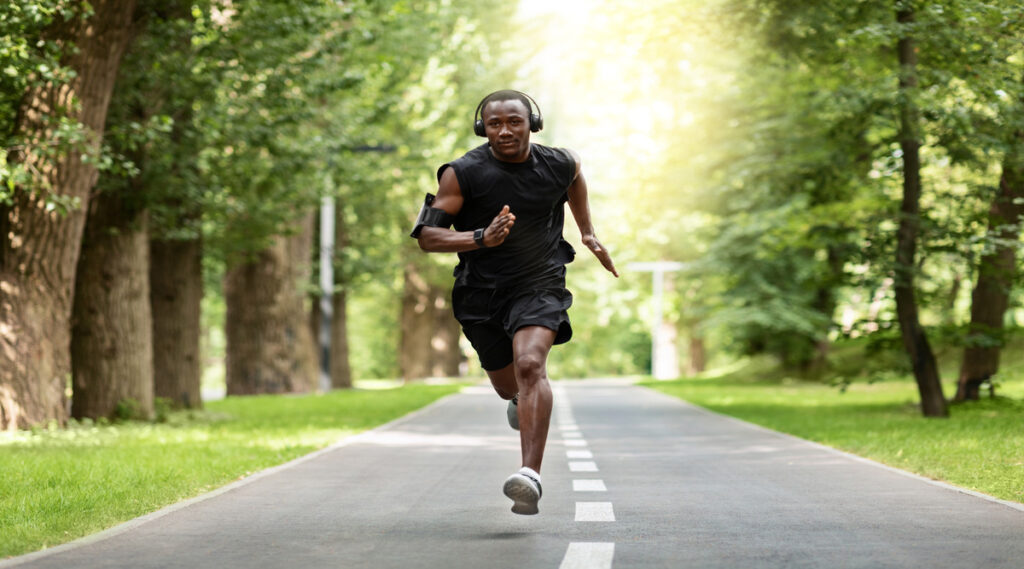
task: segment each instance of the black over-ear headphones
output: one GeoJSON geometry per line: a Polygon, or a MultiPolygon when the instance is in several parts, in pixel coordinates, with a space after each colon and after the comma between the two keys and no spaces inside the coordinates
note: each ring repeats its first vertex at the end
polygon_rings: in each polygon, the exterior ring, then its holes
{"type": "MultiPolygon", "coordinates": [[[[530,127],[530,132],[539,132],[543,127],[543,118],[539,106],[534,99],[527,94],[520,91],[508,90],[524,96],[533,104],[529,109],[528,107],[530,127]],[[537,113],[533,113],[533,108],[537,108],[537,113]]],[[[486,137],[486,131],[484,123],[482,119],[482,110],[485,103],[490,97],[499,92],[496,91],[483,98],[477,107],[474,113],[474,133],[479,136],[486,137]]]]}

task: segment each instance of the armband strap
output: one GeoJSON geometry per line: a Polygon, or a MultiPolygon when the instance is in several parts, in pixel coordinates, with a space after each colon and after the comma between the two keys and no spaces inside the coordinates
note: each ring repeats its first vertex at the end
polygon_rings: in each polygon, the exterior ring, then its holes
{"type": "Polygon", "coordinates": [[[431,206],[435,199],[433,194],[427,193],[424,201],[410,236],[414,238],[418,238],[423,227],[440,227],[447,228],[451,226],[456,217],[441,209],[432,207],[431,206]]]}

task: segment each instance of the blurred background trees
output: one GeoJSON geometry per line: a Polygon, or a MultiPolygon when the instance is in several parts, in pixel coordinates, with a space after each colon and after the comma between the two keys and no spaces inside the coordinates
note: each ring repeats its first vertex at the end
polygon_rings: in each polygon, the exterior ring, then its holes
{"type": "MultiPolygon", "coordinates": [[[[424,255],[406,234],[426,192],[436,191],[436,168],[483,141],[471,135],[472,110],[487,92],[510,86],[533,94],[547,120],[537,142],[573,148],[582,155],[598,233],[622,269],[641,261],[680,261],[684,270],[667,276],[665,319],[679,353],[680,373],[697,373],[754,356],[768,356],[802,377],[841,382],[874,377],[879,365],[916,377],[926,415],[944,415],[946,399],[973,400],[998,383],[1001,353],[1015,338],[1019,308],[1019,221],[1024,190],[1024,10],[1009,0],[806,2],[783,0],[517,2],[422,0],[284,2],[12,0],[0,8],[0,234],[0,426],[21,428],[79,417],[149,417],[156,401],[187,409],[201,406],[203,386],[234,394],[316,391],[320,321],[319,208],[329,196],[334,206],[331,388],[370,378],[483,377],[449,310],[453,255],[424,255]],[[876,358],[855,373],[835,368],[834,352],[845,345],[864,351],[903,345],[901,358],[876,358]],[[957,374],[942,376],[934,351],[962,350],[957,374]]],[[[615,281],[582,252],[569,271],[575,341],[553,351],[549,372],[556,378],[650,373],[652,318],[650,274],[627,270],[615,281]]],[[[571,222],[565,237],[579,243],[571,222]]]]}

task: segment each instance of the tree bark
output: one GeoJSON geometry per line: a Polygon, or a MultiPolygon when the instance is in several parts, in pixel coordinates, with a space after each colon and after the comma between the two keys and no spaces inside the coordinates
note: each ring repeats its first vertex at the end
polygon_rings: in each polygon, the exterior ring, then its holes
{"type": "Polygon", "coordinates": [[[345,221],[345,212],[343,207],[335,207],[335,260],[334,275],[335,291],[332,296],[331,346],[330,371],[332,389],[347,389],[353,387],[353,381],[351,368],[347,322],[347,292],[348,280],[344,267],[337,262],[338,254],[351,245],[345,221]]]}
{"type": "Polygon", "coordinates": [[[459,341],[460,328],[452,313],[447,288],[429,283],[414,263],[408,263],[404,272],[404,285],[402,303],[399,359],[401,376],[406,382],[435,377],[453,377],[459,375],[461,356],[459,341]]]}
{"type": "Polygon", "coordinates": [[[434,317],[434,300],[429,285],[419,272],[414,264],[410,263],[405,267],[401,314],[401,334],[399,354],[400,374],[405,382],[428,378],[431,374],[431,358],[430,339],[433,335],[434,317]]]}
{"type": "Polygon", "coordinates": [[[11,204],[0,207],[0,306],[0,428],[7,430],[51,422],[65,423],[68,413],[65,391],[71,370],[70,339],[73,287],[90,191],[98,175],[94,163],[82,160],[82,152],[72,149],[56,157],[43,150],[54,141],[54,127],[46,121],[59,109],[71,109],[70,116],[83,124],[89,134],[87,145],[95,151],[102,137],[108,106],[122,56],[130,40],[130,27],[136,0],[93,0],[93,15],[84,21],[60,22],[47,32],[49,36],[76,46],[67,50],[65,64],[77,73],[68,84],[41,86],[27,92],[15,130],[25,142],[25,151],[8,158],[24,165],[37,176],[31,187],[17,187],[11,204]],[[79,203],[65,214],[47,208],[47,191],[79,203]]]}
{"type": "Polygon", "coordinates": [[[316,349],[310,329],[306,295],[303,288],[310,278],[313,224],[313,216],[304,216],[301,221],[302,230],[295,236],[275,238],[272,246],[256,255],[254,259],[230,268],[225,278],[226,322],[225,328],[227,344],[226,369],[227,395],[306,392],[315,390],[318,381],[316,349]]]}
{"type": "Polygon", "coordinates": [[[461,328],[458,322],[454,317],[450,299],[450,291],[447,287],[433,286],[435,320],[434,325],[434,335],[430,342],[434,355],[433,377],[459,377],[463,356],[459,344],[461,333],[461,328]]]}
{"type": "Polygon", "coordinates": [[[147,218],[145,211],[136,211],[126,204],[119,192],[113,191],[100,194],[91,200],[76,277],[73,311],[71,349],[73,392],[71,413],[74,418],[98,418],[149,419],[153,411],[153,373],[152,320],[150,302],[147,218]]]}
{"type": "Polygon", "coordinates": [[[347,327],[347,293],[343,287],[334,292],[332,298],[331,345],[330,372],[332,389],[350,389],[353,385],[347,327]]]}
{"type": "Polygon", "coordinates": [[[979,260],[977,284],[972,293],[971,319],[955,397],[955,401],[979,400],[980,386],[998,372],[1003,338],[1004,317],[1009,304],[1010,295],[1017,273],[1016,245],[1020,237],[1020,220],[1024,210],[1024,171],[1024,131],[1018,131],[1004,159],[998,192],[990,208],[987,233],[996,245],[979,260]]]}
{"type": "Polygon", "coordinates": [[[142,172],[137,179],[139,191],[151,203],[150,250],[150,301],[153,318],[154,395],[169,401],[176,410],[202,408],[201,391],[202,372],[200,315],[203,291],[202,270],[201,212],[198,201],[188,196],[188,188],[197,177],[196,128],[193,122],[196,86],[189,70],[195,59],[193,2],[186,0],[141,0],[137,10],[148,29],[138,52],[126,60],[126,69],[134,72],[127,99],[142,108],[138,122],[144,124],[154,115],[162,114],[173,118],[171,132],[156,145],[147,145],[137,165],[142,172]],[[160,67],[162,77],[154,78],[150,70],[160,67]]]}
{"type": "Polygon", "coordinates": [[[150,240],[150,301],[153,317],[153,348],[154,396],[169,399],[174,408],[198,409],[202,407],[201,390],[202,369],[200,355],[201,324],[200,319],[203,290],[201,261],[202,251],[201,240],[195,239],[186,241],[150,240]]]}
{"type": "Polygon", "coordinates": [[[689,357],[687,373],[692,376],[704,372],[706,368],[706,348],[705,341],[702,335],[696,330],[696,326],[689,326],[689,347],[688,352],[689,357]]]}
{"type": "MultiPolygon", "coordinates": [[[[914,284],[916,248],[920,222],[920,198],[921,194],[919,115],[913,98],[917,87],[916,68],[917,61],[915,41],[905,32],[898,42],[900,109],[900,144],[903,155],[903,190],[896,250],[894,285],[896,308],[904,347],[910,359],[920,395],[922,412],[926,417],[947,417],[948,412],[934,355],[919,319],[914,284]]],[[[901,0],[897,0],[897,21],[905,26],[914,22],[914,11],[901,0]]]]}

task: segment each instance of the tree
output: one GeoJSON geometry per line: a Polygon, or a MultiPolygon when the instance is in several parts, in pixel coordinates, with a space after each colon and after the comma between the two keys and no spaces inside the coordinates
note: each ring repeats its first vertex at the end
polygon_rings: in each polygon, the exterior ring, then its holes
{"type": "Polygon", "coordinates": [[[50,75],[50,68],[37,68],[21,99],[13,130],[17,146],[8,152],[7,162],[24,174],[9,179],[9,199],[0,208],[0,234],[5,235],[0,248],[0,319],[3,324],[3,347],[0,351],[0,428],[11,429],[67,419],[65,388],[71,370],[69,353],[73,286],[87,208],[97,173],[96,160],[120,60],[128,45],[135,0],[97,0],[91,3],[75,2],[72,10],[56,10],[40,37],[62,49],[61,68],[70,72],[50,75]]]}
{"type": "Polygon", "coordinates": [[[920,221],[921,180],[920,175],[920,136],[919,117],[915,99],[917,95],[917,48],[912,35],[911,26],[914,21],[914,9],[906,2],[899,0],[897,4],[897,20],[906,29],[899,36],[897,50],[900,67],[899,84],[900,91],[899,112],[900,121],[899,136],[903,166],[903,194],[897,238],[895,268],[895,300],[904,348],[909,356],[921,398],[922,412],[928,417],[944,417],[948,415],[935,358],[919,319],[917,302],[914,287],[915,258],[920,221]]]}
{"type": "MultiPolygon", "coordinates": [[[[352,6],[323,3],[296,5],[284,1],[253,6],[240,5],[219,16],[224,22],[223,35],[208,53],[220,77],[212,101],[195,119],[208,129],[200,159],[201,173],[212,195],[203,205],[208,227],[212,229],[205,243],[207,250],[225,263],[224,293],[227,306],[227,381],[229,394],[293,391],[307,391],[315,387],[316,352],[309,329],[305,287],[309,281],[311,268],[312,211],[318,201],[320,184],[314,168],[319,142],[309,126],[315,123],[318,98],[332,92],[317,82],[332,54],[341,53],[360,37],[352,31],[354,19],[361,15],[352,6]]],[[[350,89],[357,82],[335,82],[334,90],[350,89]]]]}
{"type": "Polygon", "coordinates": [[[970,323],[955,397],[956,401],[978,400],[981,384],[992,379],[999,369],[1000,352],[1004,342],[1003,336],[1004,316],[1009,304],[1010,294],[1018,273],[1016,252],[1019,246],[1021,215],[1024,215],[1024,130],[1017,130],[1013,134],[1004,158],[997,194],[993,200],[988,218],[989,249],[979,260],[977,282],[972,294],[970,323]]]}
{"type": "MultiPolygon", "coordinates": [[[[458,341],[458,326],[448,305],[454,256],[427,256],[407,236],[425,193],[436,191],[435,169],[474,144],[471,126],[472,110],[484,94],[508,84],[510,74],[497,56],[505,44],[497,29],[481,24],[489,18],[507,21],[515,6],[499,2],[450,3],[431,0],[397,4],[389,14],[387,31],[379,35],[371,52],[385,64],[368,67],[361,96],[338,108],[348,120],[363,125],[362,131],[346,140],[351,151],[340,155],[335,178],[340,215],[346,216],[339,225],[348,228],[348,247],[339,250],[334,274],[351,298],[385,293],[399,306],[392,325],[402,331],[397,335],[384,330],[391,351],[383,358],[399,364],[392,372],[411,380],[436,375],[457,375],[462,356],[458,341]],[[389,147],[389,152],[362,151],[389,147]]],[[[356,343],[381,332],[360,329],[356,343]]]]}
{"type": "MultiPolygon", "coordinates": [[[[100,177],[90,204],[76,278],[71,350],[72,356],[72,416],[79,418],[109,417],[115,414],[145,418],[152,415],[154,398],[154,339],[165,343],[176,335],[154,336],[155,328],[151,307],[149,210],[153,194],[152,185],[160,183],[148,163],[159,161],[151,155],[166,149],[155,141],[167,131],[168,115],[162,115],[173,102],[164,85],[182,85],[182,81],[166,81],[173,66],[165,65],[188,51],[191,3],[144,2],[137,7],[132,33],[134,40],[124,59],[108,114],[105,138],[106,151],[114,165],[100,177]]],[[[172,354],[175,359],[188,360],[188,351],[172,354]]],[[[198,376],[191,397],[198,401],[198,376]]]]}
{"type": "Polygon", "coordinates": [[[402,377],[406,382],[433,377],[458,377],[461,360],[461,351],[458,346],[461,329],[453,317],[450,299],[450,286],[432,283],[441,280],[435,275],[427,277],[414,266],[408,266],[404,272],[402,306],[400,358],[399,363],[402,377]]]}
{"type": "Polygon", "coordinates": [[[202,254],[202,210],[205,196],[198,172],[199,149],[204,136],[203,127],[194,121],[194,107],[207,104],[218,74],[202,72],[215,66],[202,54],[217,35],[211,28],[210,9],[205,4],[175,0],[171,2],[156,2],[145,39],[149,50],[158,56],[149,62],[151,67],[138,66],[139,92],[146,95],[152,107],[150,113],[170,120],[170,130],[147,146],[145,161],[139,165],[147,199],[149,223],[149,256],[150,303],[153,323],[153,361],[154,395],[169,401],[174,408],[202,408],[201,389],[200,320],[203,291],[202,254]],[[203,17],[197,20],[194,10],[203,17]]]}
{"type": "Polygon", "coordinates": [[[260,252],[250,261],[241,263],[229,270],[225,278],[225,297],[228,311],[226,330],[229,347],[227,362],[227,395],[241,395],[271,393],[308,392],[316,388],[316,363],[314,345],[306,321],[305,296],[298,287],[299,283],[307,282],[312,238],[312,219],[302,222],[304,232],[295,236],[275,238],[272,246],[260,252]]]}

